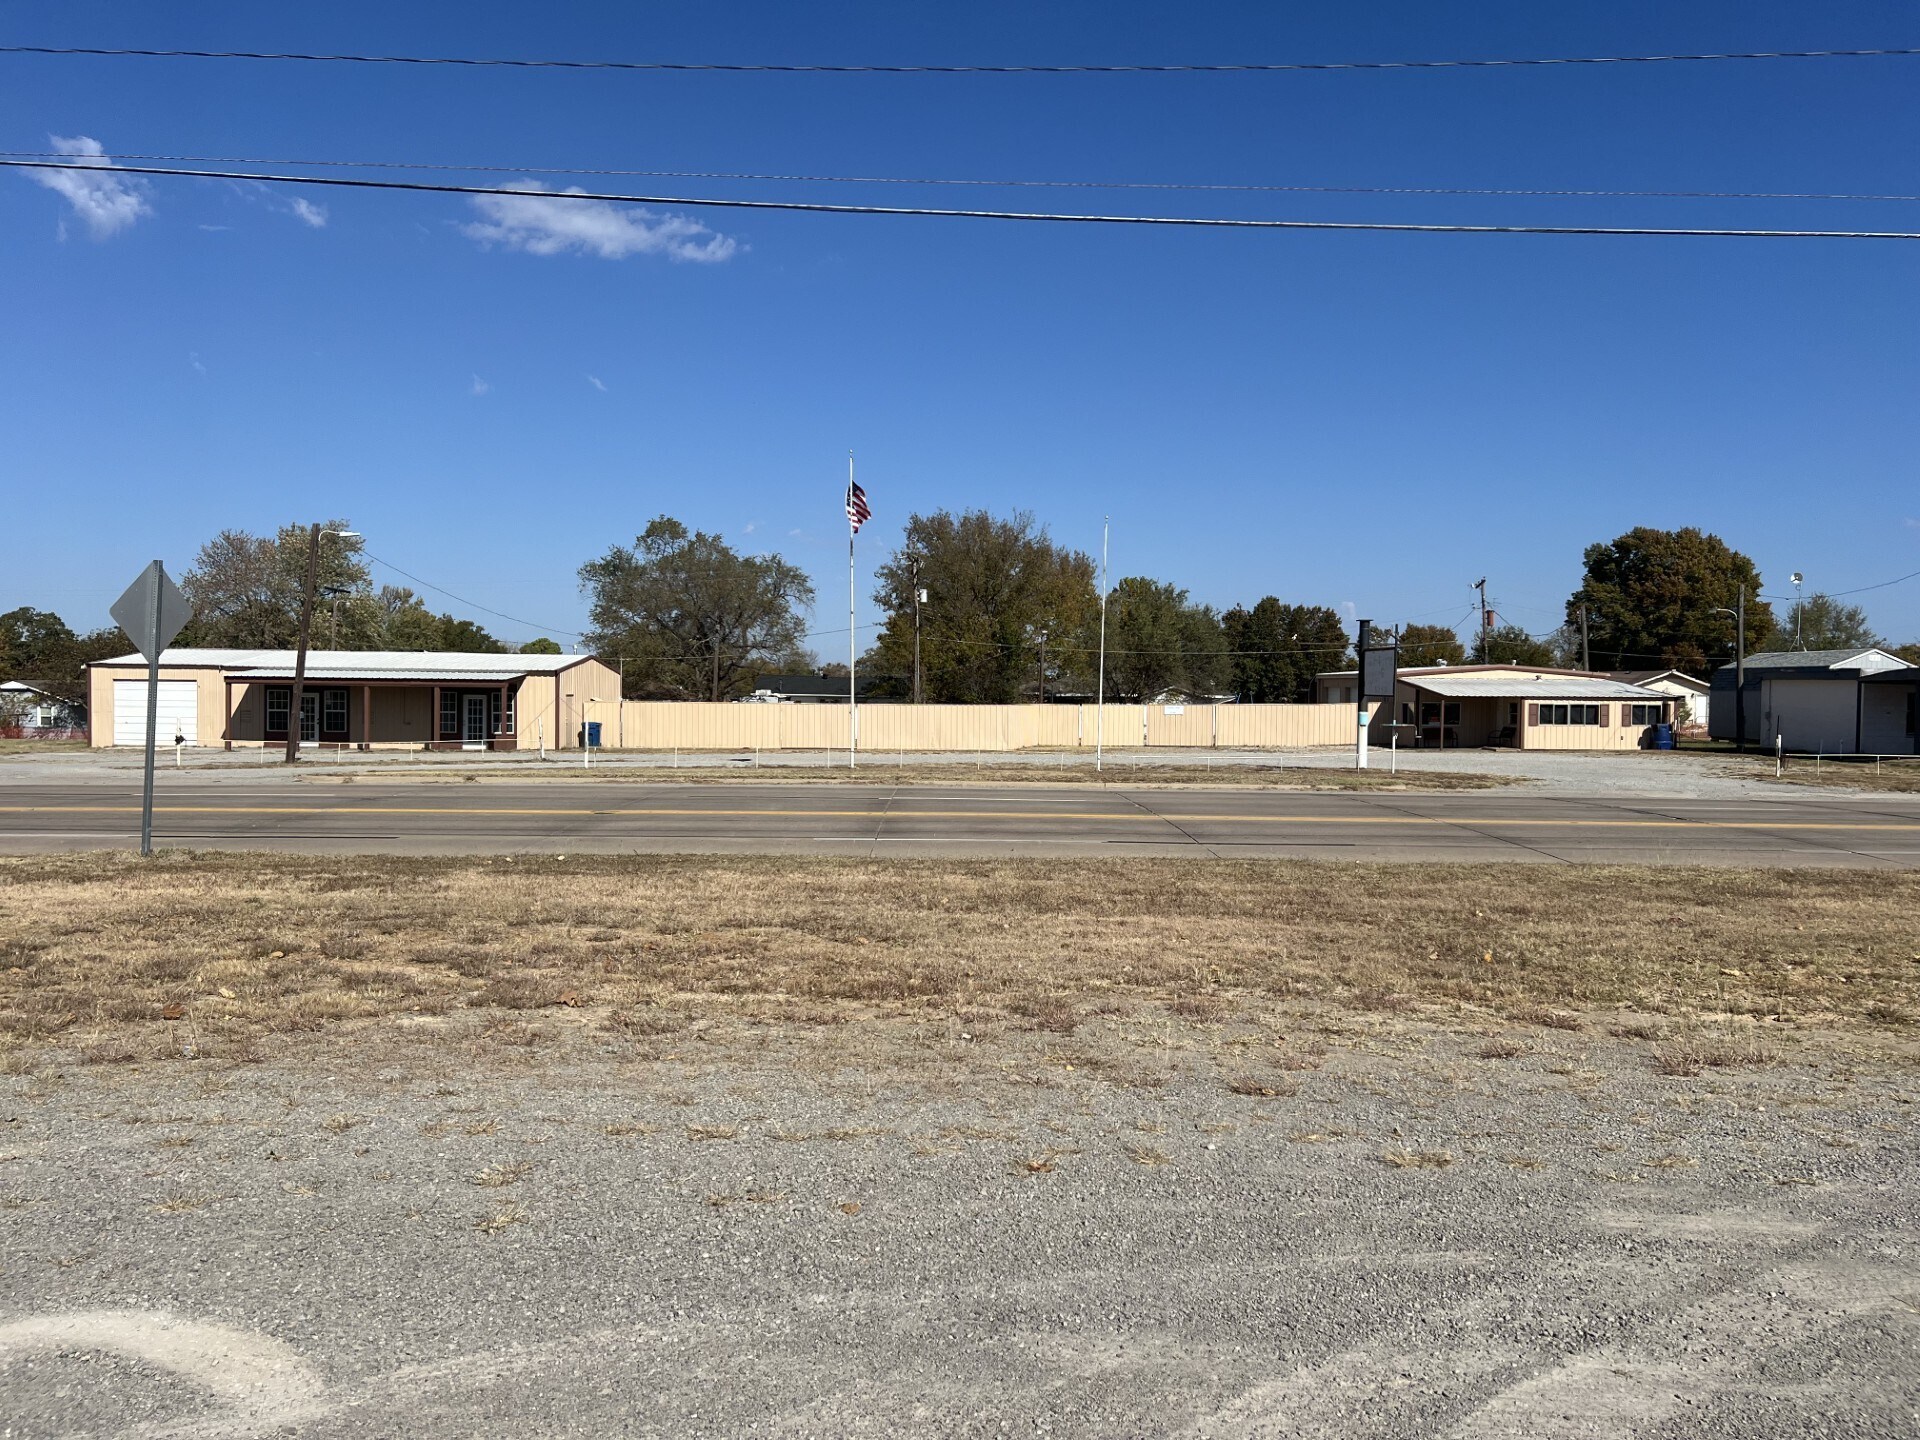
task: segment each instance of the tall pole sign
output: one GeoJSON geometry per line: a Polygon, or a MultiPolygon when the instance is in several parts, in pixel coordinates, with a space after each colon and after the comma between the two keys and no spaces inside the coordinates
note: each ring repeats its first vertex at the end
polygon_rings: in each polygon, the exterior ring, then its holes
{"type": "Polygon", "coordinates": [[[165,571],[160,561],[154,560],[112,606],[109,612],[148,662],[148,680],[140,855],[152,855],[152,824],[160,655],[192,617],[191,605],[165,571]]]}

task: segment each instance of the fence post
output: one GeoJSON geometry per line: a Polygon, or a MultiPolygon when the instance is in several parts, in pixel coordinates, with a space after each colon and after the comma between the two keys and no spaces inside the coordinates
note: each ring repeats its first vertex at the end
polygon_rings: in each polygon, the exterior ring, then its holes
{"type": "MultiPolygon", "coordinates": [[[[1776,732],[1776,778],[1780,778],[1783,770],[1783,736],[1782,732],[1776,732]]],[[[1816,758],[1816,773],[1818,774],[1819,764],[1817,755],[1816,758]]]]}

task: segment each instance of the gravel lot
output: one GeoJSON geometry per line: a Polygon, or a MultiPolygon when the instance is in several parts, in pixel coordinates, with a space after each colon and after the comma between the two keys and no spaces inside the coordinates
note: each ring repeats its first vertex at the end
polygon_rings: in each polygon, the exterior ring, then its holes
{"type": "Polygon", "coordinates": [[[1137,1034],[966,1033],[955,1022],[808,1037],[752,1027],[639,1039],[548,1011],[533,1028],[470,1015],[357,1047],[333,1038],[286,1043],[257,1065],[54,1066],[9,1078],[1,1109],[0,1434],[271,1435],[1891,1436],[1920,1426],[1920,1254],[1912,1045],[1785,1037],[1777,1065],[1684,1077],[1655,1073],[1651,1045],[1592,1016],[1581,1030],[1300,1010],[1285,1040],[1315,1065],[1283,1071],[1272,1034],[1195,1022],[1137,1034]]]}

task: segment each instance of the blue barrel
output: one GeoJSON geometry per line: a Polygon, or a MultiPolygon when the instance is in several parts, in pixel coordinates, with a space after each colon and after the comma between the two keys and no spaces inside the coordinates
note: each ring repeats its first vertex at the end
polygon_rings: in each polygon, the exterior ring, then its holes
{"type": "Polygon", "coordinates": [[[586,725],[586,743],[588,748],[593,749],[601,748],[602,742],[602,723],[590,721],[586,725]]]}
{"type": "Polygon", "coordinates": [[[1660,723],[1653,726],[1653,735],[1652,748],[1659,750],[1673,750],[1675,746],[1674,727],[1670,724],[1660,723]]]}

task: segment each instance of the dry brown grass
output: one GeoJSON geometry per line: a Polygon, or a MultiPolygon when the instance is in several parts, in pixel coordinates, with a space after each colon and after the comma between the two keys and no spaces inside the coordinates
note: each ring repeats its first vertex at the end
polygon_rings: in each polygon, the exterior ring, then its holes
{"type": "Polygon", "coordinates": [[[0,860],[0,1039],[124,1060],[195,1054],[247,1059],[264,1035],[478,1008],[481,1054],[544,1043],[546,1031],[519,1018],[538,1006],[596,1006],[595,1024],[673,1042],[711,1018],[803,1026],[877,1017],[939,1018],[977,1036],[998,1023],[1062,1033],[1092,1017],[1175,1012],[1222,1022],[1276,1003],[1319,1002],[1364,1009],[1473,1006],[1561,1026],[1595,1010],[1632,1009],[1651,1016],[1789,1017],[1816,1024],[1897,1026],[1920,1002],[1912,916],[1920,912],[1920,873],[1575,867],[1514,871],[1478,866],[1147,860],[952,861],[677,857],[462,859],[209,855],[144,861],[103,855],[0,860]]]}
{"type": "Polygon", "coordinates": [[[86,752],[90,749],[87,741],[79,740],[8,738],[0,737],[0,757],[25,754],[61,753],[78,754],[86,752]]]}
{"type": "Polygon", "coordinates": [[[1823,760],[1817,765],[1813,760],[1789,757],[1778,777],[1773,774],[1771,758],[1754,762],[1755,775],[1751,777],[1795,785],[1828,787],[1891,793],[1920,793],[1920,758],[1901,758],[1876,762],[1869,760],[1823,760]]]}

